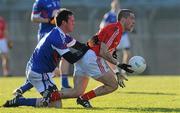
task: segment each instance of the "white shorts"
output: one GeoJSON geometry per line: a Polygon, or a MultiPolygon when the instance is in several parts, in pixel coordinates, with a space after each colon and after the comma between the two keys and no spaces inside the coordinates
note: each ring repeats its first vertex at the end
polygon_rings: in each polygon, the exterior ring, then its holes
{"type": "Polygon", "coordinates": [[[29,82],[36,88],[39,93],[46,91],[45,90],[49,88],[49,86],[54,86],[55,84],[52,78],[52,73],[48,73],[40,74],[35,72],[31,70],[26,70],[26,75],[29,82]]]}
{"type": "Polygon", "coordinates": [[[4,37],[4,39],[0,39],[0,53],[8,53],[8,50],[7,41],[4,37]]]}
{"type": "Polygon", "coordinates": [[[130,48],[130,43],[129,38],[127,33],[124,33],[122,36],[121,40],[117,47],[117,49],[125,49],[130,48]]]}
{"type": "Polygon", "coordinates": [[[96,79],[97,78],[103,75],[104,73],[109,71],[110,70],[109,67],[103,58],[99,57],[97,57],[94,51],[90,50],[88,50],[84,56],[77,62],[76,62],[74,66],[75,66],[74,69],[74,76],[91,76],[91,77],[96,79]]]}

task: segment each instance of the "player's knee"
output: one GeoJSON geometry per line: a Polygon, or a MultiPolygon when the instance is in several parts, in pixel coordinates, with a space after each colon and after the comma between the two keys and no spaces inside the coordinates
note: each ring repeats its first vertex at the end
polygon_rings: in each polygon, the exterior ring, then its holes
{"type": "Polygon", "coordinates": [[[112,83],[111,86],[112,91],[114,91],[118,89],[118,85],[117,81],[116,81],[112,83]]]}
{"type": "Polygon", "coordinates": [[[47,106],[49,107],[58,108],[62,108],[62,104],[61,100],[57,100],[59,101],[49,102],[51,103],[47,106]]]}
{"type": "Polygon", "coordinates": [[[57,91],[53,91],[51,94],[50,98],[50,102],[52,102],[57,101],[61,99],[60,97],[60,93],[57,91]]]}

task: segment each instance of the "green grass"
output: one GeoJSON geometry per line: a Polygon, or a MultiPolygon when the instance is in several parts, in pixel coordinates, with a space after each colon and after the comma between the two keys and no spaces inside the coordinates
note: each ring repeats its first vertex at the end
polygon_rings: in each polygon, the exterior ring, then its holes
{"type": "MultiPolygon", "coordinates": [[[[156,75],[152,76],[130,76],[128,82],[126,82],[126,88],[120,88],[116,91],[111,94],[104,96],[95,98],[91,100],[91,104],[95,107],[92,109],[85,109],[75,103],[75,99],[67,99],[62,101],[63,103],[63,109],[47,108],[41,108],[25,107],[9,108],[5,108],[1,107],[0,109],[0,113],[48,113],[46,112],[55,113],[91,113],[130,113],[134,112],[139,113],[163,113],[167,112],[168,113],[172,112],[177,113],[175,112],[180,112],[180,76],[161,76],[156,75]]],[[[8,99],[12,99],[12,91],[23,83],[25,78],[23,77],[13,77],[5,78],[1,77],[0,80],[0,106],[8,99]]],[[[40,95],[34,90],[36,89],[33,89],[29,91],[23,96],[28,97],[40,97],[40,95]]],[[[87,89],[88,90],[92,89],[101,84],[91,79],[87,89]]],[[[59,85],[59,78],[55,78],[55,82],[59,85]]],[[[71,81],[72,83],[72,79],[71,77],[71,81]]]]}

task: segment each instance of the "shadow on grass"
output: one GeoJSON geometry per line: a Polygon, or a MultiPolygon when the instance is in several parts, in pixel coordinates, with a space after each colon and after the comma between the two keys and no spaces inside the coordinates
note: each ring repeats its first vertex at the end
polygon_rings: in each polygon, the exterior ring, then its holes
{"type": "MultiPolygon", "coordinates": [[[[127,110],[133,112],[137,111],[142,112],[169,112],[167,113],[172,112],[180,112],[180,108],[153,108],[155,107],[151,108],[153,107],[143,108],[130,108],[126,107],[128,108],[124,107],[93,107],[95,108],[85,109],[88,110],[93,110],[91,111],[96,110],[104,110],[102,111],[107,110],[116,110],[114,111],[119,110],[127,110]]],[[[79,110],[77,109],[82,110],[86,108],[72,107],[69,107],[65,108],[61,108],[64,109],[76,109],[79,110]]]]}
{"type": "MultiPolygon", "coordinates": [[[[117,108],[113,107],[107,108],[109,107],[105,108],[104,107],[104,111],[106,109],[114,109],[125,110],[134,111],[147,112],[147,111],[152,112],[180,112],[180,108],[150,108],[152,107],[146,108],[132,108],[118,107],[117,108]]],[[[98,107],[97,109],[99,109],[98,107]]]]}
{"type": "Polygon", "coordinates": [[[120,93],[131,94],[141,94],[154,95],[178,95],[174,93],[169,93],[155,92],[122,92],[120,93]]]}
{"type": "MultiPolygon", "coordinates": [[[[88,110],[93,110],[91,111],[96,110],[104,110],[102,111],[107,110],[116,110],[114,111],[119,110],[127,110],[131,112],[139,111],[140,112],[180,112],[180,108],[151,108],[153,107],[145,108],[133,108],[119,107],[93,107],[95,108],[85,109],[88,110]]],[[[68,107],[66,108],[62,108],[65,109],[77,109],[81,110],[82,108],[82,110],[85,108],[72,107],[68,107]]]]}

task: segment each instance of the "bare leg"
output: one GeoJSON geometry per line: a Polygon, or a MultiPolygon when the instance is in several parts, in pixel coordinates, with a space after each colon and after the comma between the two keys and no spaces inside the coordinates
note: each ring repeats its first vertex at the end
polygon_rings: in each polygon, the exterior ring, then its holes
{"type": "Polygon", "coordinates": [[[62,88],[70,88],[68,80],[69,69],[70,65],[69,62],[68,62],[64,59],[62,57],[61,63],[60,61],[60,65],[61,79],[62,77],[61,82],[62,88]]]}
{"type": "Polygon", "coordinates": [[[69,69],[70,65],[69,62],[68,62],[63,58],[62,57],[60,64],[60,70],[61,74],[68,74],[69,73],[69,69]]]}
{"type": "Polygon", "coordinates": [[[95,97],[105,95],[111,93],[117,89],[118,88],[118,84],[114,76],[114,73],[111,71],[109,71],[107,72],[100,77],[96,79],[98,81],[104,84],[96,88],[95,89],[88,92],[82,95],[77,99],[77,103],[82,105],[82,106],[86,108],[90,108],[92,107],[88,100],[89,100],[95,97]]]}
{"type": "Polygon", "coordinates": [[[2,63],[3,73],[4,76],[8,76],[9,72],[9,63],[8,54],[6,53],[2,53],[1,55],[2,59],[2,63]]]}
{"type": "Polygon", "coordinates": [[[85,92],[89,79],[87,76],[74,76],[74,88],[70,88],[62,90],[59,92],[61,96],[61,98],[65,98],[63,99],[68,98],[75,98],[81,95],[85,92]]]}
{"type": "Polygon", "coordinates": [[[104,84],[104,85],[98,87],[94,89],[94,91],[96,95],[96,96],[100,96],[103,95],[108,94],[114,91],[118,88],[118,84],[116,80],[113,72],[111,71],[106,72],[103,76],[102,76],[97,79],[96,80],[104,84]]]}

